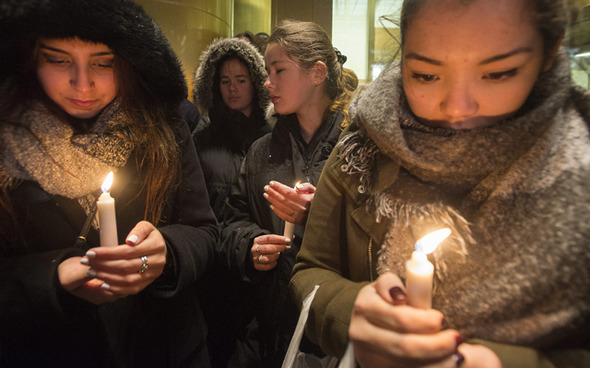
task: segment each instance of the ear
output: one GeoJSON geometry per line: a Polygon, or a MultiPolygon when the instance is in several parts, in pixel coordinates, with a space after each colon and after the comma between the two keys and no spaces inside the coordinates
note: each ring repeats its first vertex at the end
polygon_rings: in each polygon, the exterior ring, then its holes
{"type": "Polygon", "coordinates": [[[561,36],[560,38],[553,47],[547,54],[545,62],[544,61],[543,72],[544,72],[548,71],[553,65],[557,56],[561,45],[565,35],[565,31],[561,36]]]}
{"type": "Polygon", "coordinates": [[[322,83],[325,79],[327,75],[327,68],[326,64],[320,61],[317,61],[314,65],[312,71],[313,69],[313,76],[314,82],[318,81],[317,82],[318,85],[322,83]]]}

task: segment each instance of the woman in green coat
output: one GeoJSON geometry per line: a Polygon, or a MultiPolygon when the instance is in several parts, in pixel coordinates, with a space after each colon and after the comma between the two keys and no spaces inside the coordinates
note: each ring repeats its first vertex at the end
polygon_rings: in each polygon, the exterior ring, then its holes
{"type": "Polygon", "coordinates": [[[568,55],[559,49],[569,16],[567,1],[530,0],[420,1],[406,0],[401,11],[402,60],[388,67],[351,105],[353,121],[325,166],[307,222],[305,236],[290,285],[299,303],[319,284],[307,324],[307,336],[329,354],[341,356],[350,340],[358,363],[363,367],[420,366],[562,366],[566,361],[578,366],[588,365],[590,306],[590,280],[588,247],[590,208],[590,163],[589,150],[590,96],[570,81],[568,55]],[[432,309],[419,309],[406,304],[406,265],[420,236],[438,227],[451,228],[451,234],[428,259],[435,265],[432,309]]]}

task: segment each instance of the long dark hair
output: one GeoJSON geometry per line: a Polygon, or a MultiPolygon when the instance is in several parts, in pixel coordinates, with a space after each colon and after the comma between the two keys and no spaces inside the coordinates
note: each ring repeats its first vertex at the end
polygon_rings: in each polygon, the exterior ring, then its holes
{"type": "MultiPolygon", "coordinates": [[[[143,78],[137,74],[137,70],[124,59],[120,58],[115,54],[114,72],[117,80],[118,90],[117,98],[120,102],[122,111],[127,115],[130,123],[122,136],[137,146],[137,166],[145,178],[143,191],[146,195],[146,204],[144,218],[155,225],[159,222],[168,191],[178,182],[179,164],[179,148],[175,138],[175,133],[168,122],[174,119],[180,119],[178,112],[167,105],[154,100],[153,96],[145,93],[145,88],[141,82],[143,78]]],[[[0,116],[2,116],[2,125],[18,121],[19,117],[35,100],[39,100],[47,105],[50,110],[59,117],[67,120],[68,116],[46,97],[36,77],[37,53],[36,40],[24,39],[18,46],[13,72],[0,83],[0,116]]],[[[0,210],[7,214],[12,214],[9,196],[10,185],[8,180],[0,180],[0,210]]]]}

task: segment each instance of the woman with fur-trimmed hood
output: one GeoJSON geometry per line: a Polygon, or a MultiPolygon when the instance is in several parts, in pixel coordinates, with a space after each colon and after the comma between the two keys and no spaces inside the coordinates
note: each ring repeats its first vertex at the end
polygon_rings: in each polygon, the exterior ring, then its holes
{"type": "Polygon", "coordinates": [[[217,217],[220,218],[223,203],[237,175],[242,160],[251,144],[257,139],[271,131],[271,125],[265,121],[264,112],[269,103],[268,93],[263,86],[267,75],[262,57],[254,46],[242,39],[236,38],[217,39],[201,54],[199,66],[195,76],[194,94],[196,102],[205,112],[194,134],[194,139],[205,177],[211,205],[217,217]]]}
{"type": "Polygon", "coordinates": [[[207,200],[205,184],[188,127],[178,113],[179,104],[186,99],[186,85],[180,64],[160,29],[139,5],[127,0],[85,0],[17,1],[0,5],[0,26],[3,31],[0,99],[0,366],[16,367],[198,367],[210,366],[205,343],[205,326],[193,285],[209,266],[218,236],[216,221],[207,200]],[[110,194],[116,201],[116,229],[112,227],[112,246],[99,246],[107,238],[99,234],[95,213],[102,184],[109,172],[115,172],[110,194]]]}
{"type": "MultiPolygon", "coordinates": [[[[264,82],[267,76],[263,59],[255,47],[243,39],[235,38],[216,39],[201,55],[200,63],[195,75],[194,96],[197,103],[205,111],[193,135],[207,186],[210,203],[217,217],[221,218],[224,203],[238,174],[241,163],[251,145],[254,141],[272,130],[271,125],[265,121],[264,112],[269,102],[268,94],[264,87],[264,82]]],[[[231,274],[221,257],[217,257],[212,271],[202,281],[199,288],[203,302],[203,307],[208,327],[208,342],[211,361],[214,367],[225,366],[233,350],[240,328],[249,318],[248,308],[243,304],[248,292],[240,278],[231,274]]]]}

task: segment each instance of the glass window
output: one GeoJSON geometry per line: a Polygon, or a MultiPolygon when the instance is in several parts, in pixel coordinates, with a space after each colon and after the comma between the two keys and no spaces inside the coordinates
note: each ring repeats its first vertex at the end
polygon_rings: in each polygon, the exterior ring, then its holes
{"type": "Polygon", "coordinates": [[[391,61],[398,47],[397,43],[398,27],[390,19],[398,19],[402,0],[333,0],[333,17],[332,40],[335,47],[348,57],[345,66],[353,70],[357,75],[360,81],[366,83],[375,79],[386,64],[391,61]]]}

